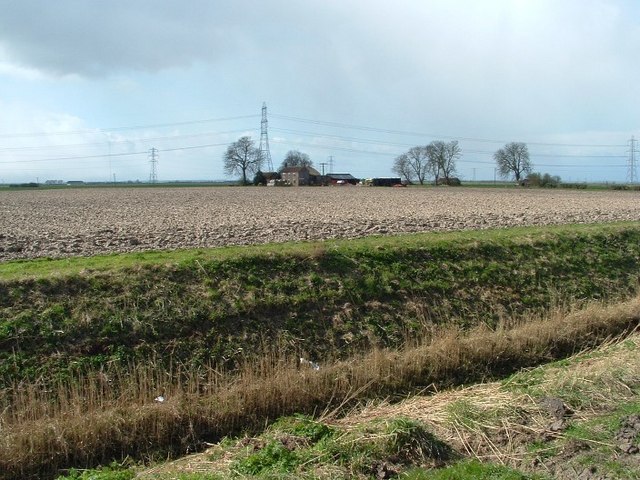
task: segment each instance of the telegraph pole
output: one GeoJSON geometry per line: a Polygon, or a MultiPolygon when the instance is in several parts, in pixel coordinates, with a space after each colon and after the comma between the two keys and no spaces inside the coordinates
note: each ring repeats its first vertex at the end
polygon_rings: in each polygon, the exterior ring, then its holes
{"type": "Polygon", "coordinates": [[[633,135],[629,141],[630,148],[629,149],[629,157],[627,165],[627,180],[629,184],[633,184],[637,183],[636,160],[636,147],[637,139],[636,141],[633,135]]]}
{"type": "Polygon", "coordinates": [[[321,169],[322,167],[322,176],[326,175],[325,174],[325,167],[329,164],[325,162],[321,162],[323,163],[320,163],[321,169]]]}
{"type": "Polygon", "coordinates": [[[150,171],[149,182],[153,184],[157,183],[157,168],[156,168],[158,161],[158,150],[155,148],[151,148],[149,151],[150,164],[151,166],[150,171]]]}
{"type": "Polygon", "coordinates": [[[268,169],[269,173],[274,171],[271,157],[270,152],[268,138],[268,130],[267,109],[266,102],[263,102],[262,111],[261,128],[261,132],[260,143],[259,148],[262,159],[267,162],[268,169]]]}

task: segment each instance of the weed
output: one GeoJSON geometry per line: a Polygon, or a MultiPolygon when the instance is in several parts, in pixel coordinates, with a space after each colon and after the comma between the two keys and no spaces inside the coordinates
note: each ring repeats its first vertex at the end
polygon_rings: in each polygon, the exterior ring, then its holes
{"type": "Polygon", "coordinates": [[[114,462],[112,465],[91,470],[81,470],[71,469],[67,475],[57,477],[57,480],[132,480],[135,476],[135,472],[131,469],[123,467],[114,462]]]}
{"type": "Polygon", "coordinates": [[[385,431],[388,436],[387,443],[384,448],[388,453],[405,463],[411,462],[422,463],[429,461],[435,461],[439,464],[452,458],[453,452],[450,446],[440,440],[427,430],[423,424],[415,420],[404,418],[397,418],[390,420],[385,431]]]}
{"type": "Polygon", "coordinates": [[[312,443],[316,443],[326,437],[333,435],[334,431],[332,428],[321,422],[304,415],[298,415],[291,417],[284,417],[280,419],[271,426],[272,430],[305,438],[312,443]]]}
{"type": "Polygon", "coordinates": [[[292,473],[294,469],[301,463],[299,456],[293,451],[289,449],[280,441],[273,440],[257,452],[249,455],[236,463],[232,470],[240,474],[257,475],[267,471],[281,473],[292,473]]]}

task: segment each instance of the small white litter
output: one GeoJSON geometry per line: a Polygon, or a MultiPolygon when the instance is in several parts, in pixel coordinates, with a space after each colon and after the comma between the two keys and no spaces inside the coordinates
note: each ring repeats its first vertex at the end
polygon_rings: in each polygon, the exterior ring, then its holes
{"type": "Polygon", "coordinates": [[[318,363],[300,357],[300,364],[302,365],[306,365],[310,366],[313,370],[317,370],[316,371],[320,369],[320,367],[318,363]]]}

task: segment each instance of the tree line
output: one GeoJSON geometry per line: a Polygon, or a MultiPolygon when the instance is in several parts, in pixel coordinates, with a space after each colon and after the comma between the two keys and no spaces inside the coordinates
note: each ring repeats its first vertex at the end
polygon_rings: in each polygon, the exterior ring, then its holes
{"type": "Polygon", "coordinates": [[[451,178],[456,171],[456,161],[461,155],[461,149],[457,141],[446,142],[440,141],[435,141],[425,146],[417,146],[413,147],[406,152],[395,158],[392,171],[408,183],[417,183],[424,184],[428,177],[433,177],[437,185],[440,177],[444,179],[445,183],[449,183],[451,178]]]}
{"type": "MultiPolygon", "coordinates": [[[[411,184],[415,183],[424,184],[428,179],[433,179],[435,184],[443,183],[452,184],[457,167],[456,163],[462,155],[462,151],[457,140],[448,142],[440,141],[434,141],[424,146],[416,146],[396,157],[391,170],[404,181],[411,184]]],[[[244,136],[229,145],[223,157],[225,175],[239,175],[243,185],[248,185],[250,177],[260,172],[264,162],[261,152],[250,137],[244,136]]],[[[495,152],[493,156],[496,163],[496,171],[503,178],[513,177],[519,183],[526,174],[531,173],[533,167],[530,158],[529,152],[526,144],[521,142],[510,142],[495,152]]],[[[308,154],[291,149],[286,155],[278,171],[281,172],[286,166],[313,166],[312,162],[308,154]]]]}
{"type": "MultiPolygon", "coordinates": [[[[435,184],[444,183],[450,185],[453,181],[453,176],[456,172],[456,162],[463,155],[457,140],[448,142],[440,141],[434,141],[427,145],[412,147],[406,152],[396,157],[393,164],[392,171],[408,183],[415,183],[424,184],[427,180],[432,178],[435,184]]],[[[532,171],[532,165],[526,143],[512,141],[494,153],[497,171],[502,178],[513,176],[517,183],[521,181],[524,175],[532,171]]]]}

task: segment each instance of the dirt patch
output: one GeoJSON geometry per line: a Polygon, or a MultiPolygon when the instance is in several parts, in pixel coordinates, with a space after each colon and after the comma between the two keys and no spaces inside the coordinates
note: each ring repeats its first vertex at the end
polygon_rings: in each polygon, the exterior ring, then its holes
{"type": "Polygon", "coordinates": [[[593,223],[640,219],[640,205],[637,192],[506,189],[424,189],[358,188],[204,188],[159,188],[85,189],[0,192],[0,261],[25,258],[83,256],[108,253],[255,244],[263,243],[357,237],[403,233],[573,223],[593,223]]]}
{"type": "Polygon", "coordinates": [[[640,451],[640,415],[634,414],[623,419],[621,428],[616,434],[615,439],[618,443],[618,447],[621,452],[625,454],[638,454],[640,451]]]}

